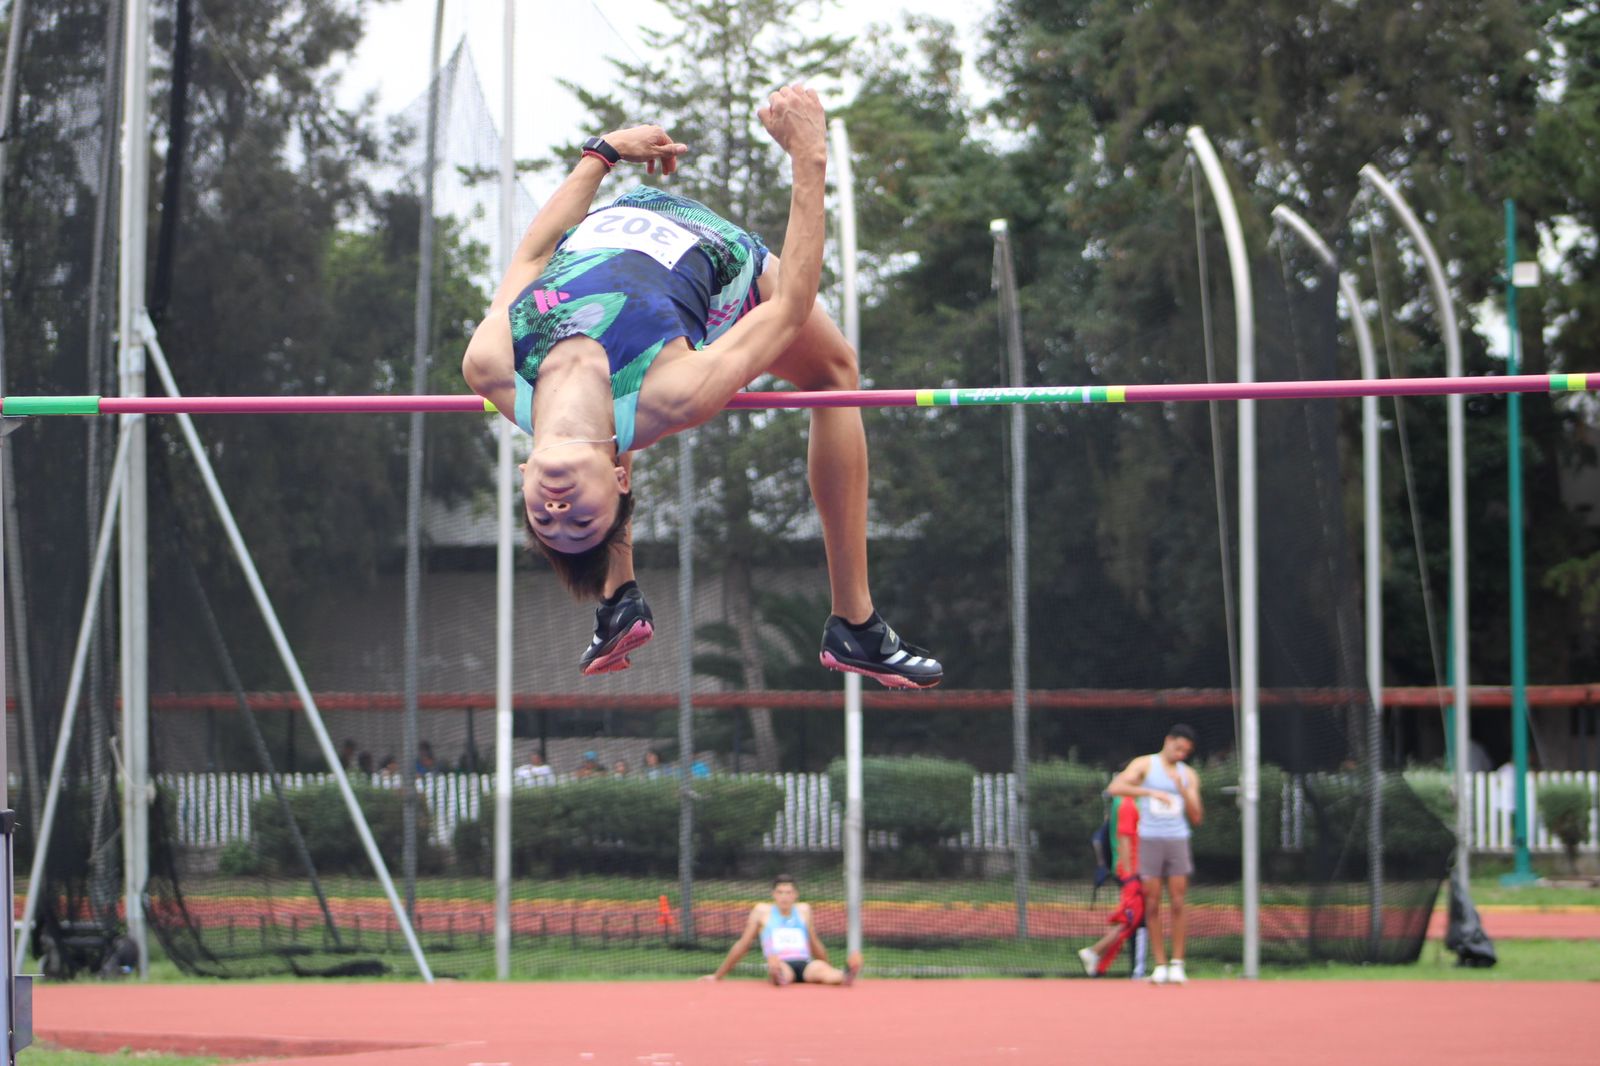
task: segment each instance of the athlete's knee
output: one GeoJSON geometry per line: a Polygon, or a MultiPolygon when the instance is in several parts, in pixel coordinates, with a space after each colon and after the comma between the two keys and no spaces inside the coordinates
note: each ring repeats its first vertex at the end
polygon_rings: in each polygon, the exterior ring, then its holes
{"type": "Polygon", "coordinates": [[[833,391],[854,390],[858,388],[860,379],[858,357],[854,348],[840,336],[832,342],[819,345],[805,353],[795,385],[809,391],[833,391]]]}

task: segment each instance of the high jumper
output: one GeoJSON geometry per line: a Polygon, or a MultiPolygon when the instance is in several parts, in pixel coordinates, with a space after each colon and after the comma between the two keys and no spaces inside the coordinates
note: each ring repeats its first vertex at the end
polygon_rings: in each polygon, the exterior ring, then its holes
{"type": "MultiPolygon", "coordinates": [[[[520,468],[528,534],[576,598],[600,598],[594,637],[579,662],[586,675],[626,669],[629,654],[652,637],[653,618],[635,581],[629,529],[632,510],[631,453],[707,421],[755,379],[768,372],[805,390],[854,390],[859,378],[856,353],[817,302],[825,226],[826,119],[816,92],[793,85],[773,93],[758,117],[793,163],[793,187],[782,265],[761,241],[694,200],[643,185],[596,211],[589,211],[602,179],[622,160],[673,173],[685,147],[656,126],[638,126],[589,140],[572,173],[533,219],[463,360],[463,375],[473,391],[534,436],[529,458],[520,468]]],[[[824,625],[820,659],[830,669],[860,673],[893,687],[929,687],[943,680],[942,664],[925,650],[906,643],[875,610],[868,583],[867,522],[868,454],[858,407],[814,409],[808,451],[809,484],[822,523],[832,611],[824,625]]]]}

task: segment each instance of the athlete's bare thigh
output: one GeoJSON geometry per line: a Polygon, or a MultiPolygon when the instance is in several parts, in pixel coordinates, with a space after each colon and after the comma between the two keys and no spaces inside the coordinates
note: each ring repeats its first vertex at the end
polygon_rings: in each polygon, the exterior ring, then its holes
{"type": "MultiPolygon", "coordinates": [[[[859,382],[856,354],[837,325],[818,300],[796,338],[771,366],[771,373],[803,390],[856,389],[859,382]]],[[[766,268],[758,282],[762,300],[770,299],[776,292],[781,264],[776,256],[769,255],[766,268]]]]}

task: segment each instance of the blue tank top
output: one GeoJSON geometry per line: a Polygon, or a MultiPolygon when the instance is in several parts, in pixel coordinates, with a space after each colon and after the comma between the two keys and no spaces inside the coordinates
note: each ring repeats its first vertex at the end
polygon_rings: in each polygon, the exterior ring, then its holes
{"type": "Polygon", "coordinates": [[[769,908],[760,936],[763,953],[768,958],[774,957],[791,962],[807,962],[811,960],[810,935],[809,930],[797,904],[788,915],[783,915],[775,905],[769,908]]]}
{"type": "MultiPolygon", "coordinates": [[[[1139,796],[1139,837],[1155,839],[1188,839],[1192,834],[1179,784],[1169,772],[1159,755],[1151,755],[1143,783],[1144,787],[1161,792],[1159,797],[1139,796]]],[[[1176,767],[1178,777],[1187,782],[1190,770],[1180,762],[1176,767]]]]}
{"type": "Polygon", "coordinates": [[[556,343],[579,334],[597,341],[607,353],[613,396],[613,412],[618,453],[632,449],[637,403],[645,375],[664,346],[681,335],[697,348],[715,341],[760,301],[757,283],[768,253],[760,239],[721,218],[698,201],[642,185],[593,213],[564,235],[539,277],[522,292],[508,310],[514,349],[515,423],[532,434],[532,401],[540,364],[556,343]]]}

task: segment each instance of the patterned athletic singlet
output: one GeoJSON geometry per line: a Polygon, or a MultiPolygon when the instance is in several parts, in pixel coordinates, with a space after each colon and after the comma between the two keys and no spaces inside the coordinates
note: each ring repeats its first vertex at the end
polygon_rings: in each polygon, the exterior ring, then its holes
{"type": "Polygon", "coordinates": [[[801,916],[798,905],[792,908],[788,915],[783,915],[775,904],[768,908],[767,916],[760,935],[763,954],[769,958],[776,957],[790,963],[799,971],[812,959],[809,930],[805,921],[801,916]]]}
{"type": "Polygon", "coordinates": [[[518,296],[509,309],[514,355],[516,395],[515,422],[532,433],[532,398],[540,364],[557,342],[582,335],[601,343],[609,358],[618,453],[631,449],[639,391],[650,366],[665,344],[680,336],[699,348],[715,340],[760,301],[756,284],[768,253],[761,240],[718,216],[698,201],[642,185],[588,216],[564,235],[540,276],[518,296]]]}

